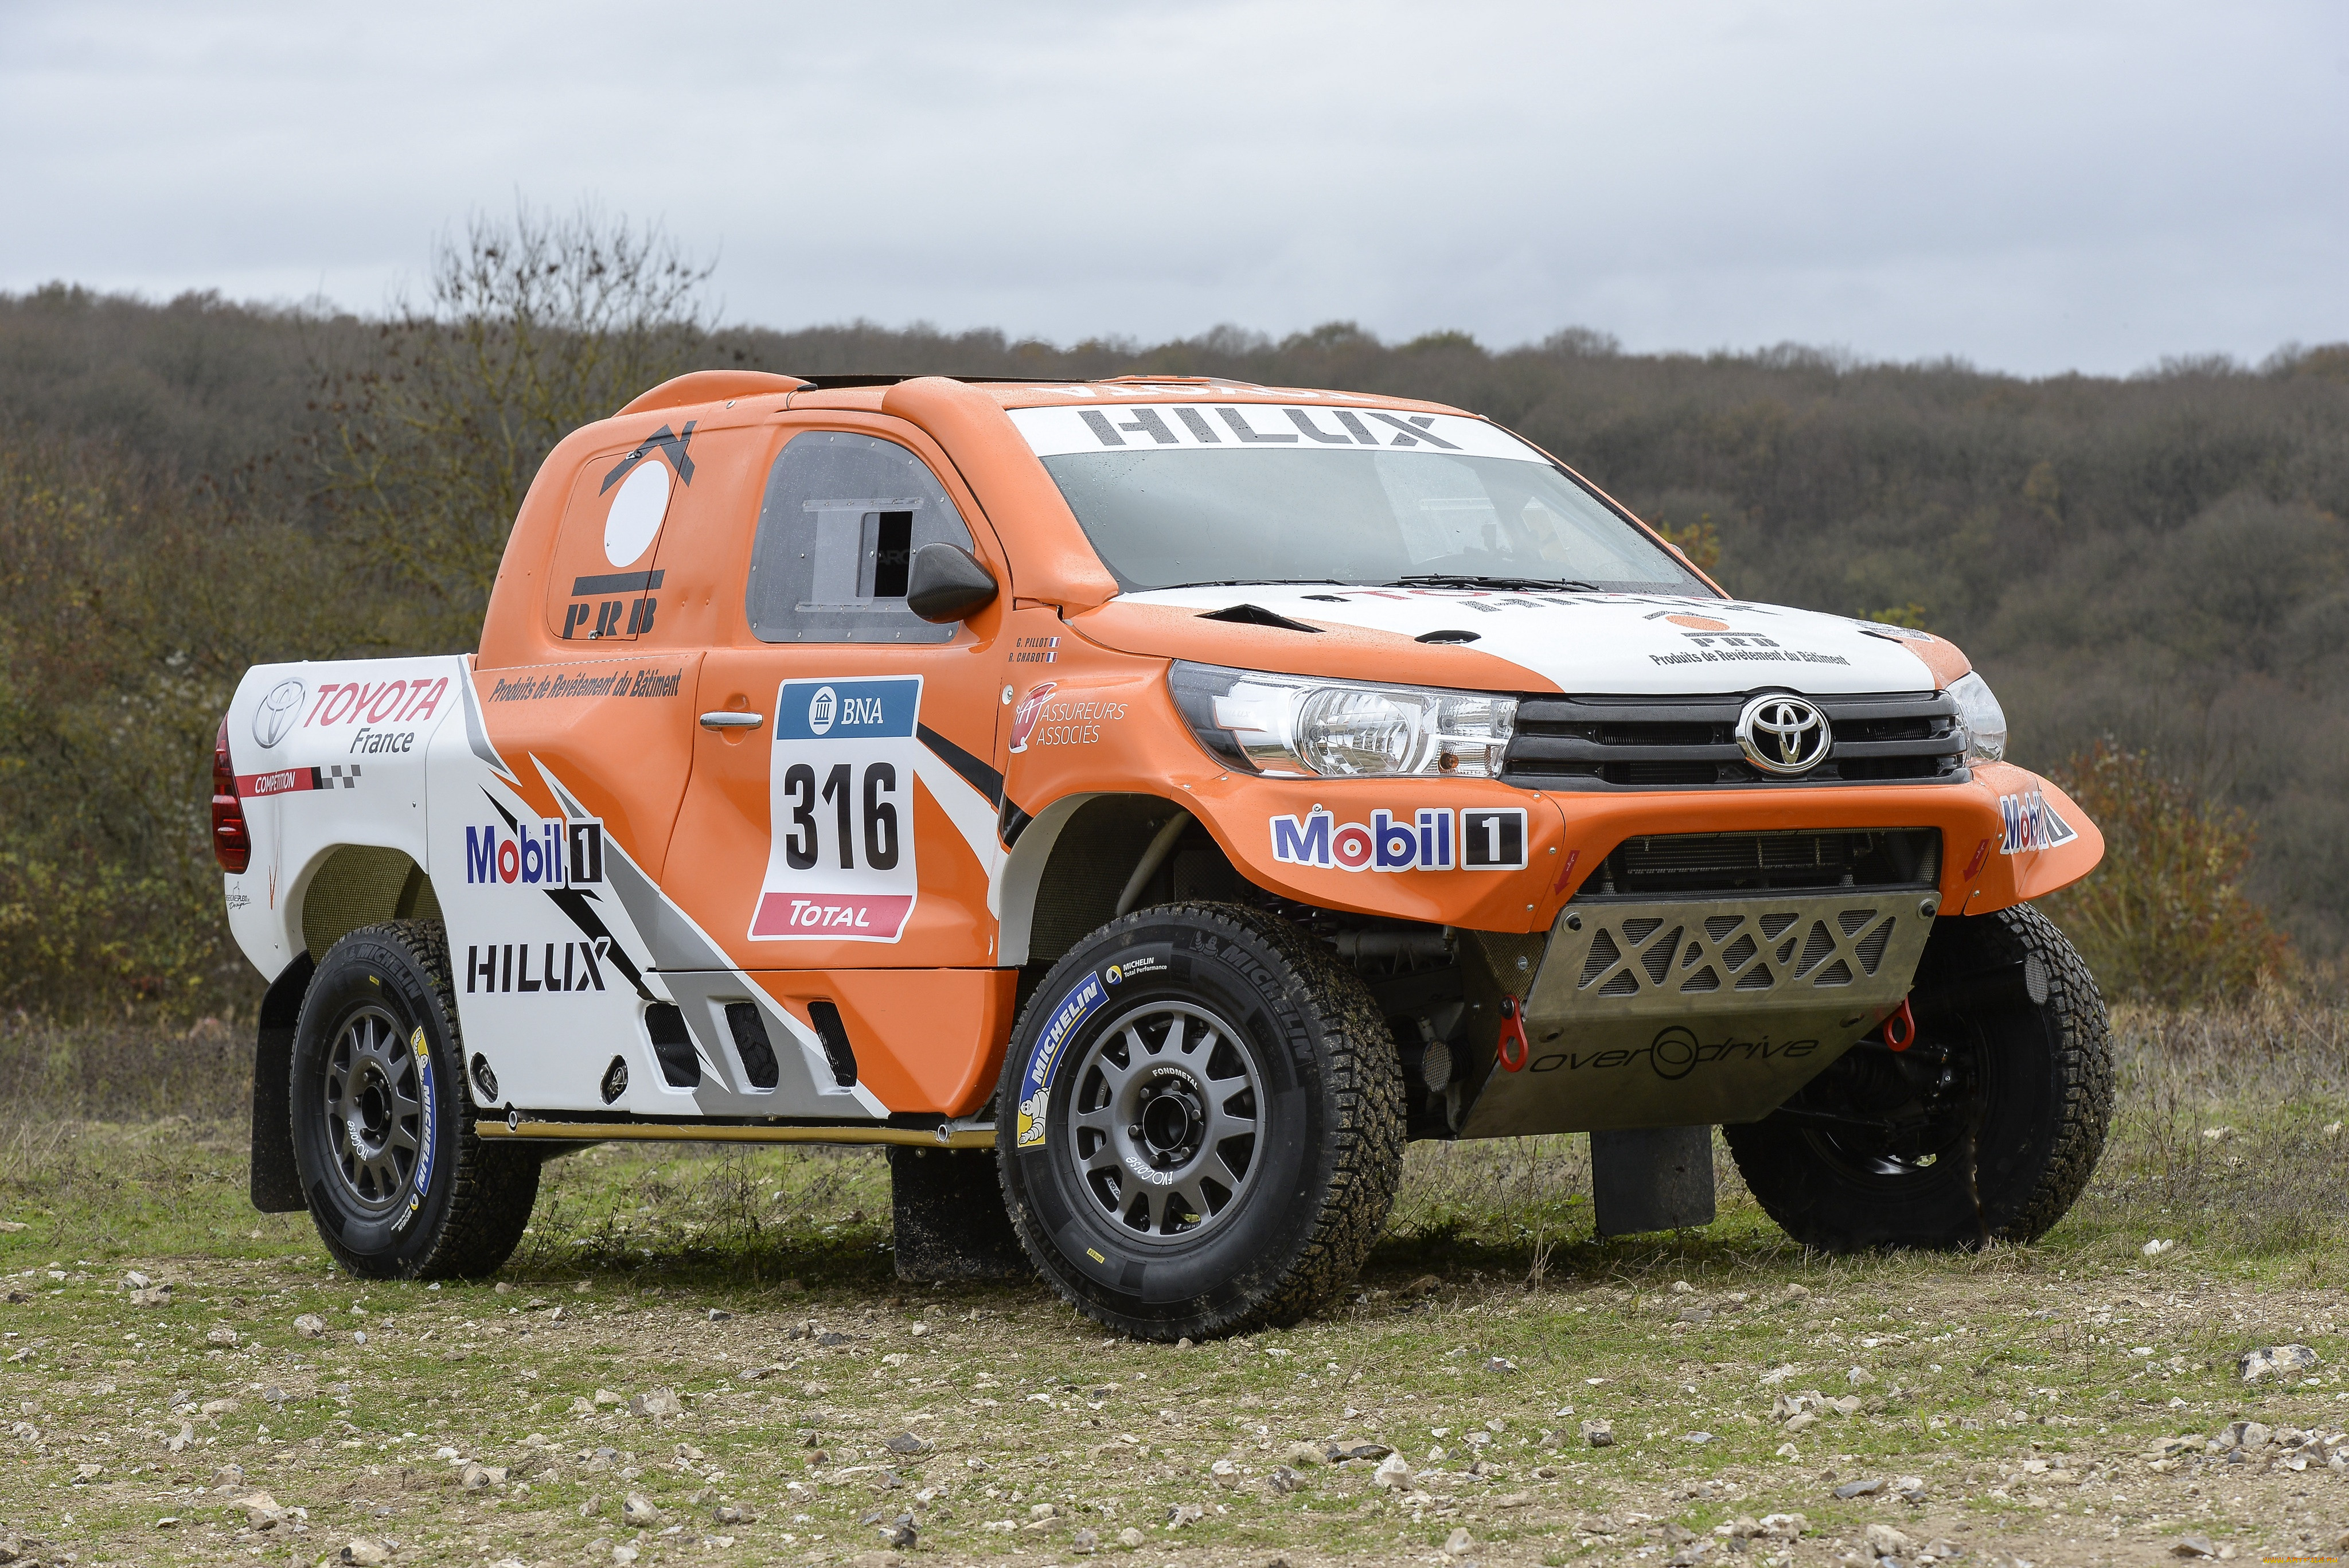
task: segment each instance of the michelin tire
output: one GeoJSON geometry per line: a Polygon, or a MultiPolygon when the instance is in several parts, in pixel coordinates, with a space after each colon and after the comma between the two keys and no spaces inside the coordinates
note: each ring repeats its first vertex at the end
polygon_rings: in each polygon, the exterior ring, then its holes
{"type": "Polygon", "coordinates": [[[997,1097],[999,1167],[1008,1210],[1029,1257],[1067,1301],[1110,1328],[1143,1339],[1205,1338],[1296,1320],[1331,1300],[1352,1280],[1387,1219],[1400,1174],[1404,1130],[1401,1074],[1392,1036],[1365,987],[1298,926],[1246,906],[1188,902],[1138,910],[1094,931],[1055,964],[1027,1004],[1008,1052],[997,1097]]]}
{"type": "Polygon", "coordinates": [[[2095,1170],[2112,1113],[2114,1074],[2106,1009],[2085,963],[2046,917],[2026,905],[1982,916],[1940,919],[1924,951],[1911,994],[1917,1043],[1896,1056],[1878,1043],[1856,1046],[1781,1110],[1756,1123],[1723,1127],[1723,1137],[1755,1200],[1797,1243],[1836,1253],[1886,1248],[1972,1250],[1995,1241],[2034,1241],[2068,1212],[2095,1170]],[[1869,1132],[1857,1125],[1857,1115],[1875,1115],[1904,1130],[1869,1132]],[[1855,1117],[1842,1127],[1816,1117],[1823,1108],[1855,1117]]]}
{"type": "Polygon", "coordinates": [[[288,1100],[295,1154],[310,1214],[331,1254],[353,1274],[381,1279],[475,1278],[495,1272],[518,1242],[535,1199],[539,1171],[536,1151],[486,1146],[476,1133],[452,995],[445,933],[437,922],[398,920],[353,930],[329,949],[304,998],[292,1054],[288,1100]]]}

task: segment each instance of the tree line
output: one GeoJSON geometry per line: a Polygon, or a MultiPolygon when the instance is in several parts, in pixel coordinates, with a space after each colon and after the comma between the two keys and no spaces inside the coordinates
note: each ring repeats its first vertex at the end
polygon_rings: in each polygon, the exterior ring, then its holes
{"type": "Polygon", "coordinates": [[[243,667],[264,659],[471,649],[512,514],[545,452],[564,433],[683,369],[1069,377],[1179,373],[1426,397],[1492,416],[1559,456],[1691,549],[1734,595],[1926,625],[1964,646],[2009,709],[2013,755],[2095,794],[2130,863],[2058,906],[2120,991],[2175,1000],[2338,959],[2349,938],[2349,345],[2285,348],[2256,367],[2219,359],[2169,361],[2133,377],[2007,377],[1955,361],[1889,365],[1793,345],[1750,352],[1638,354],[1582,328],[1498,350],[1453,332],[1393,344],[1342,321],[1278,338],[1226,327],[1172,342],[1047,342],[864,323],[777,331],[710,320],[704,265],[625,221],[522,213],[446,237],[419,297],[373,317],[191,295],[160,304],[58,284],[0,298],[0,566],[10,587],[0,653],[0,1004],[60,1016],[111,1007],[187,1014],[250,1009],[258,984],[227,940],[204,830],[212,732],[243,667]]]}

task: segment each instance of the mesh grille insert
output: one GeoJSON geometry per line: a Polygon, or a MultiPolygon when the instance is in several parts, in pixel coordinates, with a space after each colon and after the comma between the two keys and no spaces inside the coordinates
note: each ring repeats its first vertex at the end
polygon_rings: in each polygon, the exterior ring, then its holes
{"type": "Polygon", "coordinates": [[[1588,987],[1601,975],[1609,971],[1620,961],[1620,951],[1610,932],[1602,926],[1595,933],[1578,988],[1588,987]]]}
{"type": "Polygon", "coordinates": [[[1865,971],[1872,976],[1876,973],[1894,928],[1894,919],[1888,918],[1855,947],[1855,952],[1865,971]]]}

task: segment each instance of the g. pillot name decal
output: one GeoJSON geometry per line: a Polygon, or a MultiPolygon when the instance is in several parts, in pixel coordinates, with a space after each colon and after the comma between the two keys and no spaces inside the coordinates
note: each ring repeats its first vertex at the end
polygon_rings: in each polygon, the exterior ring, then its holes
{"type": "Polygon", "coordinates": [[[1725,1061],[1744,1063],[1804,1059],[1816,1052],[1819,1042],[1814,1039],[1773,1043],[1766,1034],[1754,1040],[1730,1036],[1706,1043],[1685,1026],[1672,1025],[1661,1030],[1647,1047],[1606,1049],[1595,1052],[1555,1052],[1536,1057],[1528,1065],[1529,1072],[1612,1070],[1644,1061],[1661,1078],[1676,1081],[1686,1076],[1701,1065],[1725,1061]]]}

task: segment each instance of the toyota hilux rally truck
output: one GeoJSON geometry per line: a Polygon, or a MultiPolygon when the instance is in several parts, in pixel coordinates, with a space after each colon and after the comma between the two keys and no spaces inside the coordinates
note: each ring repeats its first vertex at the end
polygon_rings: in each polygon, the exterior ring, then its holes
{"type": "Polygon", "coordinates": [[[2091,975],[2030,900],[2085,876],[2103,852],[2098,831],[2054,785],[2007,762],[2001,706],[1956,647],[1924,631],[1733,599],[1588,481],[1489,421],[1430,402],[1177,378],[1054,383],[702,371],[665,383],[555,448],[514,522],[476,655],[271,665],[247,674],[219,732],[212,820],[233,934],[264,977],[254,1071],[253,1200],[265,1211],[305,1210],[341,1263],[378,1278],[486,1273],[517,1244],[548,1155],[616,1138],[891,1146],[899,1269],[916,1277],[980,1276],[1026,1259],[1082,1312],[1131,1334],[1173,1340],[1292,1318],[1330,1299],[1363,1261],[1392,1207],[1406,1140],[1588,1132],[1601,1234],[1709,1222],[1715,1125],[1757,1201],[1795,1241],[1826,1250],[2034,1239],[2075,1200],[2100,1151],[2112,1097],[2107,1021],[2091,975]]]}

